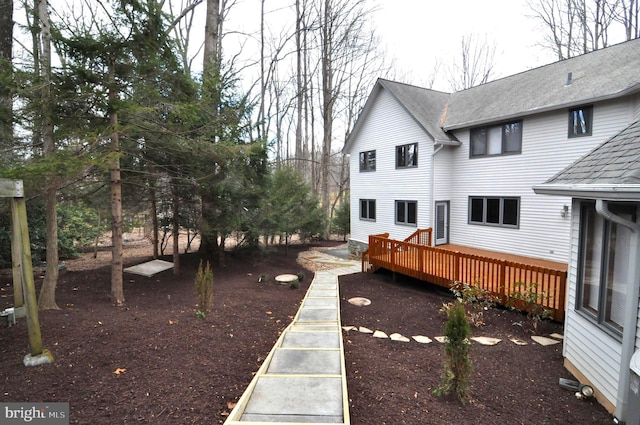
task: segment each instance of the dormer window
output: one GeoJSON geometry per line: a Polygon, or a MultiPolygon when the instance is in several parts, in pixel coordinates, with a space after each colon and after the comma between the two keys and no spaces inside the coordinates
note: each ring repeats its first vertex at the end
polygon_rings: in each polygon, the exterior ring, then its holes
{"type": "Polygon", "coordinates": [[[570,138],[587,136],[591,136],[592,132],[592,118],[593,106],[584,106],[582,107],[576,108],[569,110],[569,122],[568,137],[570,138]]]}

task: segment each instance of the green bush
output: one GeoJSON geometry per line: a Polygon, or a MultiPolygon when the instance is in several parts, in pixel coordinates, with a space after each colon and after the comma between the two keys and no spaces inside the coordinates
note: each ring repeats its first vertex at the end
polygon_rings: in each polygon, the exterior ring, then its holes
{"type": "Polygon", "coordinates": [[[471,284],[455,281],[451,284],[450,289],[459,302],[464,306],[469,323],[476,327],[484,326],[484,312],[495,305],[497,301],[496,297],[491,294],[489,290],[482,289],[478,283],[471,284]]]}
{"type": "Polygon", "coordinates": [[[470,327],[466,317],[465,308],[461,302],[455,302],[446,309],[447,315],[447,320],[445,324],[444,333],[446,339],[445,344],[445,352],[444,371],[441,385],[433,391],[435,395],[446,395],[451,393],[455,393],[459,400],[464,403],[466,398],[466,393],[472,368],[469,354],[470,346],[469,338],[470,334],[470,327]]]}
{"type": "Polygon", "coordinates": [[[507,305],[512,309],[518,311],[525,312],[528,324],[528,330],[537,334],[539,329],[539,324],[544,320],[551,318],[552,311],[542,305],[552,297],[548,295],[540,289],[537,282],[528,283],[518,282],[514,284],[514,291],[510,294],[510,298],[507,305]]]}

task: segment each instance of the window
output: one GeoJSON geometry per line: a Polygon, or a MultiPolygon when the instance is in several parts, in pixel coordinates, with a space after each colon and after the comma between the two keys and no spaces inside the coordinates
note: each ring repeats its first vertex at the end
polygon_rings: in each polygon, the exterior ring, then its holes
{"type": "Polygon", "coordinates": [[[519,227],[519,207],[520,199],[508,197],[469,197],[469,224],[481,224],[508,227],[519,227]]]}
{"type": "Polygon", "coordinates": [[[367,220],[376,221],[376,201],[371,199],[360,199],[360,220],[367,220]]]}
{"type": "MultiPolygon", "coordinates": [[[[618,335],[622,335],[625,311],[625,298],[628,285],[630,264],[629,251],[632,235],[630,229],[607,220],[597,213],[593,202],[584,202],[581,206],[581,227],[580,232],[577,308],[606,329],[618,335]]],[[[614,213],[630,221],[636,221],[635,208],[618,204],[612,204],[609,209],[614,213]]]]}
{"type": "Polygon", "coordinates": [[[369,151],[361,152],[359,154],[360,171],[376,171],[376,150],[369,151]]]}
{"type": "Polygon", "coordinates": [[[396,168],[401,168],[416,167],[418,164],[418,146],[416,142],[412,144],[402,145],[396,147],[396,168]]]}
{"type": "Polygon", "coordinates": [[[569,124],[568,137],[570,138],[588,136],[592,135],[592,106],[586,106],[569,110],[569,124]]]}
{"type": "Polygon", "coordinates": [[[417,201],[395,201],[396,213],[396,224],[417,225],[417,201]]]}
{"type": "Polygon", "coordinates": [[[519,121],[496,126],[487,127],[472,129],[470,133],[470,157],[477,157],[497,155],[521,153],[522,139],[522,121],[519,121]]]}

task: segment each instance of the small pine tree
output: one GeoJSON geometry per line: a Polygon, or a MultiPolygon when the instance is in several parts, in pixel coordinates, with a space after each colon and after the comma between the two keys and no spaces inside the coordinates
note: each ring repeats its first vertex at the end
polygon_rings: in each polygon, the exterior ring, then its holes
{"type": "Polygon", "coordinates": [[[195,279],[195,284],[197,300],[197,316],[203,318],[205,317],[209,310],[212,302],[213,274],[208,260],[205,267],[204,267],[201,260],[199,266],[195,279]]]}
{"type": "Polygon", "coordinates": [[[437,395],[445,395],[454,392],[462,403],[465,401],[470,376],[472,368],[469,356],[470,343],[468,339],[470,334],[470,326],[468,322],[463,304],[459,302],[454,302],[447,311],[447,319],[444,330],[444,334],[446,338],[445,347],[445,352],[444,371],[441,385],[433,392],[437,395]]]}

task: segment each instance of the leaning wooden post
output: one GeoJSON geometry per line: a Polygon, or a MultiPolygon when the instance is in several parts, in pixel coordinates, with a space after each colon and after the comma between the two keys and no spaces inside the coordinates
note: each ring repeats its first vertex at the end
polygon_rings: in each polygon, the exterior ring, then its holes
{"type": "Polygon", "coordinates": [[[32,260],[29,239],[26,210],[26,204],[24,198],[16,198],[14,202],[16,221],[19,228],[20,238],[18,243],[21,245],[22,273],[22,280],[24,284],[27,326],[28,328],[31,356],[37,356],[42,354],[43,352],[39,320],[35,286],[33,275],[32,260]]]}
{"type": "Polygon", "coordinates": [[[23,359],[24,366],[32,366],[54,362],[50,351],[43,349],[38,313],[38,307],[37,303],[28,230],[26,207],[22,181],[18,180],[0,180],[0,197],[11,197],[11,210],[12,260],[14,260],[14,292],[18,291],[22,293],[26,313],[27,327],[29,336],[30,352],[23,359]]]}
{"type": "Polygon", "coordinates": [[[12,264],[13,288],[14,304],[14,308],[20,308],[24,306],[24,288],[22,268],[22,252],[20,230],[17,220],[17,217],[14,217],[14,211],[17,211],[16,201],[15,197],[10,199],[11,209],[11,215],[10,219],[11,225],[11,242],[12,264]]]}

